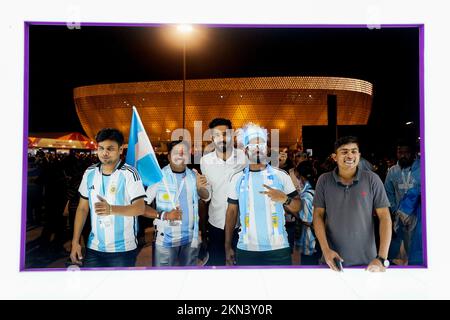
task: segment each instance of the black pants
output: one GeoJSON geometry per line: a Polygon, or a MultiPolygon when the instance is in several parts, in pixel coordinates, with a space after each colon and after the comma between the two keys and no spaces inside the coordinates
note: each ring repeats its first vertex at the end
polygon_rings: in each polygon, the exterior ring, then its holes
{"type": "MultiPolygon", "coordinates": [[[[217,228],[212,225],[208,222],[208,250],[209,258],[206,266],[223,266],[226,264],[225,247],[225,232],[223,229],[217,228]]],[[[239,230],[235,229],[233,234],[232,245],[233,250],[236,250],[236,246],[238,241],[238,231],[239,230]]]]}
{"type": "Polygon", "coordinates": [[[285,226],[288,236],[288,240],[291,254],[293,253],[295,237],[296,226],[296,222],[295,221],[293,222],[287,222],[286,221],[285,226]]]}
{"type": "Polygon", "coordinates": [[[266,251],[250,251],[237,249],[236,254],[236,265],[259,266],[282,265],[292,265],[292,261],[291,257],[290,248],[288,248],[266,251]]]}
{"type": "Polygon", "coordinates": [[[101,252],[87,248],[86,251],[86,256],[83,262],[83,267],[89,268],[106,267],[134,267],[136,263],[137,253],[138,255],[138,249],[133,250],[124,252],[114,253],[101,252]]]}

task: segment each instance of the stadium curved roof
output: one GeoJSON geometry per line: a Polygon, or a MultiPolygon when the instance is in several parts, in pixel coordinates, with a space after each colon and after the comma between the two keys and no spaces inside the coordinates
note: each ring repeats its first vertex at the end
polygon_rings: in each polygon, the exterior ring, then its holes
{"type": "MultiPolygon", "coordinates": [[[[186,80],[186,128],[194,135],[194,121],[203,121],[203,131],[208,128],[208,123],[215,117],[231,118],[235,129],[250,121],[257,123],[268,129],[279,129],[280,145],[287,145],[301,141],[303,125],[327,125],[327,95],[332,94],[337,96],[337,125],[367,125],[372,106],[373,86],[370,82],[357,79],[336,77],[253,77],[249,78],[231,78],[186,80]]],[[[122,130],[127,139],[132,113],[132,105],[136,106],[151,141],[156,144],[160,141],[170,140],[170,133],[177,128],[182,128],[182,80],[160,81],[106,84],[79,87],[74,89],[74,99],[78,116],[87,135],[92,139],[98,130],[105,127],[115,127],[122,130]]]]}

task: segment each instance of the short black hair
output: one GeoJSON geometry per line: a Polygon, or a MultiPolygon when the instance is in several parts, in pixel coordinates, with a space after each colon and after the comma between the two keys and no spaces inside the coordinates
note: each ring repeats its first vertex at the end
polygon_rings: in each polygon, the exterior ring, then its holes
{"type": "Polygon", "coordinates": [[[311,161],[307,160],[303,161],[296,166],[295,171],[301,176],[307,179],[310,183],[314,189],[315,185],[316,176],[313,164],[311,161]]]}
{"type": "Polygon", "coordinates": [[[413,139],[409,138],[398,138],[396,142],[396,147],[408,147],[411,152],[414,153],[416,150],[416,143],[413,139]]]}
{"type": "Polygon", "coordinates": [[[221,118],[214,118],[209,124],[209,129],[212,129],[218,126],[223,125],[227,126],[229,128],[227,129],[232,129],[232,123],[229,119],[221,118]]]}
{"type": "Polygon", "coordinates": [[[342,137],[337,140],[336,141],[334,145],[334,151],[338,151],[336,150],[343,145],[349,144],[350,143],[354,143],[358,145],[359,148],[359,141],[357,137],[353,136],[345,136],[343,137],[342,137]]]}
{"type": "Polygon", "coordinates": [[[110,140],[115,141],[118,143],[119,147],[123,145],[124,141],[124,137],[122,133],[118,129],[112,128],[103,128],[96,134],[95,139],[97,143],[107,140],[110,140]]]}
{"type": "Polygon", "coordinates": [[[190,145],[187,141],[181,140],[176,140],[168,143],[168,146],[167,144],[169,154],[170,154],[172,150],[175,146],[179,144],[184,144],[190,151],[190,145]]]}

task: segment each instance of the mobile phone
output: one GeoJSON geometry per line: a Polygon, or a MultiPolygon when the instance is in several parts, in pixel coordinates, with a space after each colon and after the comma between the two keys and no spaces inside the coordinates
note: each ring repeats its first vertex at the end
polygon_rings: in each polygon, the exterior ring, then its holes
{"type": "Polygon", "coordinates": [[[343,270],[343,268],[341,260],[339,258],[335,257],[334,260],[335,265],[340,272],[344,271],[343,270]]]}

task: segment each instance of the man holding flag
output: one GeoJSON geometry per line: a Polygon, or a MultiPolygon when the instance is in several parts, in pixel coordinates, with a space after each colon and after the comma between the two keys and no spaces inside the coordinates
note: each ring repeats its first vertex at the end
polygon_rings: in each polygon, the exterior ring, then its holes
{"type": "Polygon", "coordinates": [[[149,205],[156,199],[157,211],[147,205],[144,216],[155,219],[154,223],[158,233],[155,248],[155,266],[196,265],[199,248],[198,244],[201,242],[199,228],[198,202],[199,198],[206,199],[210,196],[206,186],[206,180],[186,167],[190,156],[190,145],[183,141],[174,141],[169,144],[169,164],[161,170],[157,161],[153,148],[135,107],[133,107],[133,115],[131,124],[126,162],[136,167],[142,179],[144,186],[148,187],[146,200],[149,205]]]}
{"type": "Polygon", "coordinates": [[[145,216],[155,219],[154,223],[157,229],[157,235],[155,247],[155,266],[196,266],[201,238],[199,228],[199,221],[198,206],[199,198],[204,199],[209,198],[209,193],[206,187],[206,180],[201,178],[199,174],[186,166],[190,156],[190,145],[182,140],[169,142],[169,164],[162,169],[163,177],[162,182],[147,188],[147,204],[152,203],[156,198],[156,210],[147,205],[145,216]]]}

